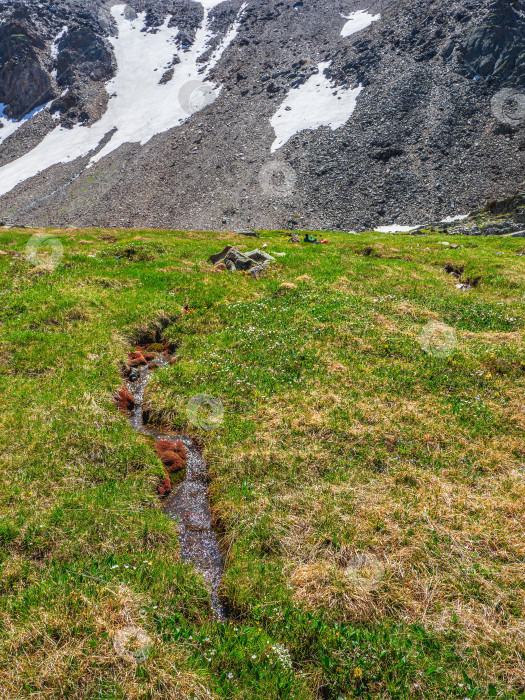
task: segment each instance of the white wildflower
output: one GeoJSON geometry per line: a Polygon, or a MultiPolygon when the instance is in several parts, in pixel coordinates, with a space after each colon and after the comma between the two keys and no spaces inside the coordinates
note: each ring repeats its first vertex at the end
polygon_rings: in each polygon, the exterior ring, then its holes
{"type": "Polygon", "coordinates": [[[292,660],[289,651],[284,645],[280,645],[276,645],[271,648],[274,650],[283,669],[288,670],[292,670],[292,660]]]}

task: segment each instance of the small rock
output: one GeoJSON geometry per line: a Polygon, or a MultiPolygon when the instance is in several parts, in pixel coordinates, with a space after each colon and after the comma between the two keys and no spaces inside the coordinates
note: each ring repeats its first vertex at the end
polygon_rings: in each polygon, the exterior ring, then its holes
{"type": "Polygon", "coordinates": [[[129,381],[133,383],[133,382],[137,381],[140,377],[141,376],[139,371],[138,370],[134,368],[130,368],[127,373],[127,377],[129,381]]]}

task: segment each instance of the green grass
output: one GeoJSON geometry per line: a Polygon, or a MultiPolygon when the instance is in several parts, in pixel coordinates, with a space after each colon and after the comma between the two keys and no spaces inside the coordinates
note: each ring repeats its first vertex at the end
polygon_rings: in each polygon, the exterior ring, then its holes
{"type": "Polygon", "coordinates": [[[2,402],[0,441],[0,686],[2,699],[255,698],[525,698],[524,628],[525,386],[525,281],[522,243],[515,239],[454,239],[462,247],[452,250],[441,243],[443,237],[329,234],[329,246],[291,244],[281,232],[263,232],[258,242],[231,234],[96,230],[39,232],[60,239],[65,253],[57,268],[30,265],[23,252],[34,231],[0,231],[0,382],[2,402]],[[147,394],[152,420],[192,434],[202,443],[210,469],[210,499],[227,560],[222,592],[231,614],[227,622],[214,621],[204,581],[180,558],[176,524],[163,515],[155,490],[163,469],[146,440],[133,432],[111,401],[133,335],[163,312],[178,319],[165,332],[176,345],[177,362],[156,374],[147,394]],[[215,270],[204,261],[228,243],[247,249],[264,244],[279,255],[264,280],[215,270]],[[225,418],[217,430],[203,431],[188,423],[187,401],[202,393],[221,400],[225,418]],[[440,344],[439,323],[454,329],[445,353],[425,352],[421,340],[429,324],[439,324],[431,349],[440,344]],[[482,278],[475,290],[459,291],[456,278],[444,272],[445,264],[464,265],[463,279],[482,278]],[[147,640],[134,663],[133,630],[147,640]],[[360,555],[374,566],[360,570],[360,555]]]}

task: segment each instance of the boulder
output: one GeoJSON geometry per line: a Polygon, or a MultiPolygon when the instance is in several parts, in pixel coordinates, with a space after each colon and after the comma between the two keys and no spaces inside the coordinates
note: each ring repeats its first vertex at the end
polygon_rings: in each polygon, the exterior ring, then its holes
{"type": "Polygon", "coordinates": [[[262,251],[257,249],[244,254],[236,248],[232,246],[226,246],[221,252],[213,255],[208,258],[208,262],[216,266],[222,263],[230,271],[238,270],[245,271],[250,271],[254,268],[262,267],[263,269],[276,259],[262,251]]]}
{"type": "Polygon", "coordinates": [[[1,58],[0,73],[0,103],[6,104],[5,113],[8,118],[18,120],[38,107],[55,97],[55,92],[50,75],[41,61],[41,56],[45,49],[45,42],[34,30],[28,16],[24,16],[5,22],[0,28],[0,54],[1,58]]]}
{"type": "Polygon", "coordinates": [[[258,263],[269,263],[276,260],[275,258],[261,250],[257,249],[252,251],[245,254],[246,257],[258,263]]]}

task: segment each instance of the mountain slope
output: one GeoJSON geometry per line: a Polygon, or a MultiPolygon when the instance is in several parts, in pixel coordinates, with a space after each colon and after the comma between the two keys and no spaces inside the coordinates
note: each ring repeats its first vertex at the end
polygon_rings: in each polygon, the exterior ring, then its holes
{"type": "Polygon", "coordinates": [[[296,2],[217,0],[135,0],[125,5],[102,0],[43,2],[36,7],[26,0],[10,0],[0,5],[0,110],[0,216],[6,223],[201,228],[368,228],[387,225],[414,225],[466,213],[487,200],[511,194],[521,185],[525,146],[525,98],[522,94],[525,60],[525,3],[502,0],[433,1],[413,0],[368,0],[366,8],[355,0],[300,0],[296,2]]]}

